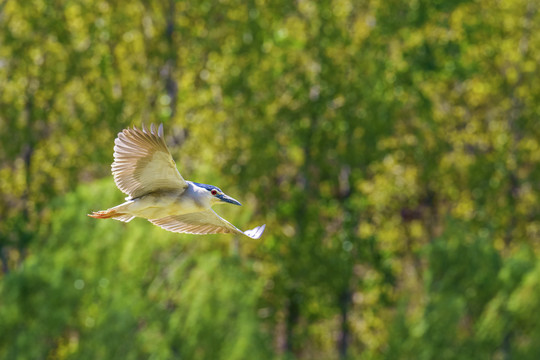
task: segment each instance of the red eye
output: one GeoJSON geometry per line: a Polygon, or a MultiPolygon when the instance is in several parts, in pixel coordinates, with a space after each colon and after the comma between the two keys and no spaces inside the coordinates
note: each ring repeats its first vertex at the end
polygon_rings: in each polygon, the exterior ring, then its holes
{"type": "Polygon", "coordinates": [[[218,192],[216,191],[218,190],[213,189],[212,191],[211,189],[211,194],[215,196],[215,194],[216,196],[218,192]]]}

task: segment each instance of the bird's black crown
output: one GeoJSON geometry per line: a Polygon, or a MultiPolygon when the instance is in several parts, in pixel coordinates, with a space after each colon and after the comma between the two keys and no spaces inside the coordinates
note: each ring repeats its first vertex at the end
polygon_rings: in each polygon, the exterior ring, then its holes
{"type": "Polygon", "coordinates": [[[207,189],[209,191],[216,189],[219,193],[223,193],[221,189],[215,186],[206,184],[198,183],[194,182],[192,183],[200,187],[207,189]]]}

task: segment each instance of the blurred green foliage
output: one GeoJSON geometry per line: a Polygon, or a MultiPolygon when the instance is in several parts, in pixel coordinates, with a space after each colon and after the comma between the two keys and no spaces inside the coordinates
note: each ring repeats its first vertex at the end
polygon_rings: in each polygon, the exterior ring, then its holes
{"type": "Polygon", "coordinates": [[[537,359],[540,353],[540,83],[540,18],[538,1],[363,1],[343,0],[303,1],[227,0],[219,1],[0,0],[0,244],[0,358],[13,359],[537,359]],[[115,134],[127,126],[164,122],[167,141],[182,174],[188,179],[217,185],[246,205],[242,208],[224,207],[217,210],[243,229],[265,222],[268,228],[261,240],[236,239],[230,235],[198,236],[168,233],[140,219],[127,224],[86,218],[86,213],[118,204],[122,198],[109,173],[115,134]]]}

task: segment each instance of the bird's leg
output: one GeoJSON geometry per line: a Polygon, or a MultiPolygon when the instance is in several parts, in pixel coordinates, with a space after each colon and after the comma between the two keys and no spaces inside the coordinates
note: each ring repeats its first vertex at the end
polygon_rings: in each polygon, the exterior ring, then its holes
{"type": "Polygon", "coordinates": [[[115,209],[109,209],[107,210],[106,210],[94,212],[92,214],[88,214],[88,216],[95,218],[100,219],[112,218],[126,215],[127,214],[117,212],[115,209]]]}

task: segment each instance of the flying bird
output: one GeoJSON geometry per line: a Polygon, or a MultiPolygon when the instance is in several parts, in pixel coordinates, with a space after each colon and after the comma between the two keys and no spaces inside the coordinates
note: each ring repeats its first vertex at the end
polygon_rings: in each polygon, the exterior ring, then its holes
{"type": "Polygon", "coordinates": [[[254,239],[259,239],[265,229],[265,225],[246,231],[242,231],[218,215],[211,207],[217,204],[228,204],[241,205],[238,201],[227,195],[218,187],[185,180],[178,171],[175,163],[165,143],[162,123],[157,130],[153,123],[149,130],[143,125],[141,130],[135,127],[126,129],[119,133],[115,140],[114,153],[114,161],[111,167],[115,182],[118,188],[128,196],[124,203],[106,210],[94,212],[88,216],[99,219],[110,218],[129,223],[135,216],[147,219],[152,223],[172,232],[198,234],[231,233],[242,234],[254,239]]]}

